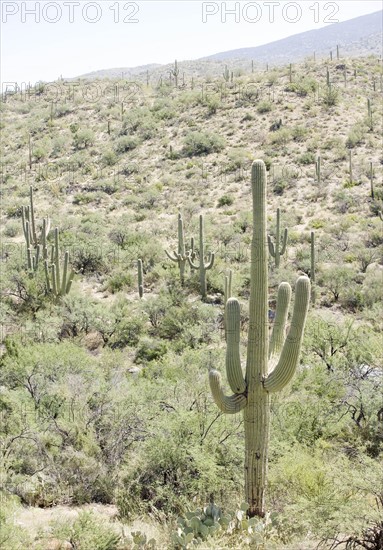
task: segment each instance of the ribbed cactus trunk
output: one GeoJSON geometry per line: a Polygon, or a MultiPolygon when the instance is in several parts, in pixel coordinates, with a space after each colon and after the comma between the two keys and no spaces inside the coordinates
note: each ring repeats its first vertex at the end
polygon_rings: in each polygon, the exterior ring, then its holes
{"type": "MultiPolygon", "coordinates": [[[[252,176],[253,220],[253,232],[251,248],[251,279],[249,313],[250,317],[250,323],[248,335],[248,348],[245,380],[247,388],[247,406],[244,410],[245,444],[245,489],[247,501],[249,505],[248,516],[264,516],[264,493],[266,481],[267,457],[269,433],[269,393],[264,391],[262,382],[268,373],[268,293],[266,207],[266,185],[264,165],[257,163],[253,165],[252,176]]],[[[277,237],[276,251],[279,247],[279,240],[277,237]]]]}

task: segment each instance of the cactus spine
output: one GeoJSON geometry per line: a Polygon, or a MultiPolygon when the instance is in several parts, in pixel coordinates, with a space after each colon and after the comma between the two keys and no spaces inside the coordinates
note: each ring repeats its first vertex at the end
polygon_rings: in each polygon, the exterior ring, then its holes
{"type": "Polygon", "coordinates": [[[188,261],[191,268],[194,269],[199,270],[200,274],[200,289],[202,298],[206,298],[206,271],[213,267],[215,255],[210,252],[208,253],[206,262],[205,263],[204,244],[203,217],[201,214],[199,217],[199,265],[197,265],[191,257],[191,255],[188,255],[188,261]]]}
{"type": "Polygon", "coordinates": [[[283,256],[286,250],[287,241],[288,235],[288,231],[286,227],[284,230],[281,250],[280,247],[280,210],[278,207],[277,212],[276,234],[275,247],[272,242],[269,234],[268,237],[268,243],[270,255],[275,259],[275,267],[279,268],[280,262],[280,256],[283,256]]]}
{"type": "Polygon", "coordinates": [[[291,379],[295,372],[298,361],[310,296],[310,282],[307,276],[299,277],[296,284],[296,292],[294,310],[289,333],[285,339],[285,328],[291,295],[291,287],[287,282],[279,285],[276,315],[269,345],[268,328],[268,256],[266,242],[266,168],[263,161],[257,160],[252,165],[253,233],[251,248],[251,262],[250,317],[247,352],[246,375],[243,376],[240,359],[240,311],[239,302],[234,298],[229,299],[227,305],[227,318],[228,322],[227,337],[226,368],[229,385],[234,394],[230,396],[224,396],[219,373],[215,370],[209,370],[209,381],[214,400],[223,413],[233,414],[244,410],[245,442],[245,488],[249,516],[265,516],[264,502],[266,478],[269,434],[270,400],[270,392],[280,391],[291,379]]]}
{"type": "MultiPolygon", "coordinates": [[[[174,251],[173,255],[166,250],[165,252],[170,260],[178,263],[178,268],[179,266],[181,284],[184,285],[185,271],[185,267],[188,260],[188,254],[185,248],[184,239],[183,220],[181,215],[179,212],[178,217],[178,252],[174,251]]],[[[194,247],[194,241],[190,244],[194,247]]]]}
{"type": "Polygon", "coordinates": [[[144,293],[143,280],[143,269],[142,260],[140,259],[139,258],[137,262],[138,274],[138,289],[139,297],[142,298],[144,293]]]}
{"type": "Polygon", "coordinates": [[[51,249],[51,256],[50,265],[48,259],[45,259],[44,266],[48,292],[53,293],[56,298],[69,293],[75,273],[72,268],[68,275],[69,261],[69,252],[65,251],[63,269],[61,274],[60,262],[59,239],[59,232],[58,228],[55,228],[55,242],[51,249]]]}

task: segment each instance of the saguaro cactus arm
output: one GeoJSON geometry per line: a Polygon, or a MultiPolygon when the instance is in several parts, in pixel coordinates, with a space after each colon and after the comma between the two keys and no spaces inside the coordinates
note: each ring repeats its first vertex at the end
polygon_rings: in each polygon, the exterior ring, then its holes
{"type": "Polygon", "coordinates": [[[245,392],[246,388],[246,385],[242,371],[240,356],[240,309],[239,302],[234,298],[230,298],[227,303],[227,338],[226,361],[226,368],[228,381],[232,391],[237,394],[245,392]]]}
{"type": "Polygon", "coordinates": [[[247,398],[242,394],[236,394],[229,396],[224,395],[221,383],[221,377],[219,372],[215,370],[211,370],[209,373],[209,380],[211,392],[214,400],[216,404],[223,413],[230,414],[234,414],[239,412],[245,408],[247,404],[247,398]]]}
{"type": "Polygon", "coordinates": [[[217,370],[211,370],[209,374],[209,380],[212,393],[214,400],[219,408],[224,412],[229,414],[233,414],[243,409],[247,405],[247,400],[245,395],[246,385],[241,367],[240,354],[240,308],[239,303],[236,299],[232,298],[227,301],[227,337],[226,360],[226,368],[227,378],[231,389],[235,394],[231,396],[225,396],[221,384],[221,377],[217,370]]]}
{"type": "Polygon", "coordinates": [[[269,359],[271,359],[281,352],[285,338],[285,329],[288,315],[288,311],[291,298],[291,288],[289,283],[284,282],[279,285],[278,291],[276,312],[269,348],[269,359]]]}
{"type": "Polygon", "coordinates": [[[286,228],[285,227],[284,231],[281,250],[280,253],[280,255],[284,255],[284,254],[286,250],[287,243],[288,237],[288,229],[286,228]]]}
{"type": "Polygon", "coordinates": [[[173,250],[173,255],[167,250],[165,250],[165,252],[168,257],[171,261],[177,262],[181,259],[179,254],[178,254],[174,251],[173,250]]]}
{"type": "Polygon", "coordinates": [[[264,380],[264,388],[269,392],[273,392],[281,390],[292,378],[296,369],[299,357],[304,330],[305,323],[309,305],[310,297],[310,282],[308,276],[300,276],[296,284],[296,292],[293,315],[289,332],[283,346],[280,358],[275,368],[264,380]]]}

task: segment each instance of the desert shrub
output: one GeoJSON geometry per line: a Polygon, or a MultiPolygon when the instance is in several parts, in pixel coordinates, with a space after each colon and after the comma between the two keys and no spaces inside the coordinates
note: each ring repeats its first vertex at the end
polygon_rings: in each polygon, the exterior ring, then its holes
{"type": "Polygon", "coordinates": [[[122,136],[116,141],[115,148],[117,153],[124,153],[128,151],[130,151],[134,149],[139,145],[140,141],[138,137],[136,136],[122,136]]]}
{"type": "Polygon", "coordinates": [[[122,127],[120,133],[121,135],[130,136],[134,134],[139,138],[145,140],[150,139],[157,134],[158,130],[156,122],[150,110],[144,107],[130,109],[124,116],[122,127]]]}
{"type": "Polygon", "coordinates": [[[145,337],[139,341],[137,345],[135,357],[135,363],[140,364],[145,364],[157,360],[166,354],[167,348],[166,343],[158,339],[148,338],[150,337],[145,337]]]}
{"type": "Polygon", "coordinates": [[[63,542],[68,541],[78,550],[87,550],[91,548],[94,550],[117,550],[121,547],[121,543],[125,542],[122,535],[119,534],[114,527],[105,520],[95,516],[94,512],[86,511],[81,511],[76,519],[70,521],[66,520],[58,520],[51,523],[50,531],[53,536],[63,542]]]}
{"type": "Polygon", "coordinates": [[[76,149],[86,148],[91,145],[95,142],[95,136],[94,132],[90,129],[78,129],[75,134],[74,136],[73,143],[76,149]]]}
{"type": "Polygon", "coordinates": [[[183,151],[185,155],[190,157],[194,156],[205,155],[215,152],[221,151],[225,146],[225,141],[222,137],[217,134],[208,132],[202,132],[192,131],[185,137],[184,142],[183,151]]]}
{"type": "Polygon", "coordinates": [[[114,294],[121,291],[125,289],[131,289],[136,282],[132,274],[126,271],[121,269],[112,273],[108,279],[105,286],[107,290],[114,294]]]}
{"type": "Polygon", "coordinates": [[[87,246],[85,243],[75,248],[71,257],[71,262],[76,272],[83,274],[102,273],[107,271],[108,267],[102,249],[98,246],[93,246],[89,243],[87,246]]]}
{"type": "Polygon", "coordinates": [[[325,106],[329,108],[334,106],[338,104],[339,100],[339,92],[337,88],[333,86],[327,86],[322,93],[322,101],[325,106]]]}
{"type": "MultiPolygon", "coordinates": [[[[290,452],[277,461],[270,469],[269,482],[271,497],[274,502],[284,503],[284,512],[281,516],[287,518],[292,516],[298,519],[294,526],[296,533],[306,533],[310,530],[318,535],[336,533],[340,525],[344,528],[349,528],[363,522],[360,510],[368,508],[368,489],[365,476],[362,472],[366,465],[359,466],[358,461],[349,460],[346,456],[337,455],[334,449],[319,441],[315,448],[311,450],[297,446],[290,452]],[[364,492],[356,489],[364,485],[364,492]],[[362,474],[363,481],[359,478],[362,474]],[[320,514],[316,513],[320,509],[320,514]]],[[[376,471],[376,466],[368,460],[372,471],[376,471]]]]}
{"type": "Polygon", "coordinates": [[[296,126],[292,128],[292,136],[293,140],[297,142],[301,142],[305,141],[308,131],[309,130],[305,127],[301,126],[296,126]]]}
{"type": "Polygon", "coordinates": [[[346,147],[350,149],[356,147],[354,146],[360,145],[363,141],[366,133],[366,129],[363,124],[359,123],[355,124],[354,124],[347,137],[346,142],[346,147]]]}
{"type": "Polygon", "coordinates": [[[234,200],[230,195],[222,195],[218,200],[217,206],[220,208],[221,207],[226,206],[230,206],[233,204],[234,200]]]}
{"type": "Polygon", "coordinates": [[[11,238],[17,236],[20,232],[20,223],[16,222],[9,222],[6,226],[4,231],[4,235],[11,238]]]}
{"type": "Polygon", "coordinates": [[[308,94],[316,91],[317,83],[313,78],[307,77],[300,77],[299,79],[293,82],[287,84],[285,90],[291,92],[295,92],[298,96],[303,97],[307,96],[308,94]]]}
{"type": "Polygon", "coordinates": [[[234,172],[238,170],[245,170],[249,165],[251,156],[249,152],[245,149],[239,148],[229,150],[227,156],[227,160],[224,168],[224,172],[229,173],[234,172]]]}
{"type": "Polygon", "coordinates": [[[353,212],[357,210],[359,204],[357,198],[349,193],[347,190],[342,189],[334,192],[334,203],[335,201],[334,207],[336,211],[341,214],[345,214],[347,212],[353,212]]]}
{"type": "Polygon", "coordinates": [[[288,128],[282,128],[272,133],[274,134],[270,136],[270,140],[272,144],[279,146],[284,146],[290,141],[292,137],[291,132],[288,128]]]}
{"type": "Polygon", "coordinates": [[[271,111],[273,106],[272,107],[272,103],[270,101],[264,100],[258,104],[257,109],[258,113],[263,114],[271,111]]]}
{"type": "Polygon", "coordinates": [[[58,117],[59,118],[63,117],[71,113],[71,109],[68,104],[63,103],[65,104],[57,105],[55,107],[54,112],[54,116],[58,117]]]}
{"type": "MultiPolygon", "coordinates": [[[[117,505],[121,516],[130,518],[143,512],[155,513],[178,514],[186,512],[192,499],[197,505],[206,501],[212,493],[219,493],[225,498],[232,498],[235,494],[235,483],[239,481],[240,468],[236,471],[234,464],[238,467],[238,458],[233,444],[227,444],[226,457],[222,457],[222,449],[216,448],[204,439],[201,441],[195,430],[199,423],[195,415],[182,408],[178,410],[177,414],[173,414],[171,405],[166,416],[166,426],[162,420],[151,438],[143,443],[136,460],[127,465],[121,477],[117,499],[117,505]]],[[[208,422],[213,420],[210,411],[201,412],[201,418],[208,422]]]]}
{"type": "Polygon", "coordinates": [[[304,165],[313,164],[315,161],[315,154],[312,152],[307,151],[301,155],[298,160],[299,163],[304,165]]]}
{"type": "Polygon", "coordinates": [[[350,266],[337,265],[330,268],[324,269],[319,282],[329,293],[332,297],[332,302],[337,302],[341,296],[343,296],[353,283],[355,275],[354,271],[350,266]]]}
{"type": "Polygon", "coordinates": [[[7,550],[19,550],[22,548],[30,547],[31,543],[31,539],[26,529],[19,525],[15,524],[14,514],[19,506],[19,502],[16,498],[1,492],[0,495],[1,506],[0,511],[0,547],[7,550]]]}
{"type": "Polygon", "coordinates": [[[102,162],[107,166],[111,166],[115,165],[117,161],[117,157],[114,151],[110,150],[108,150],[104,152],[102,156],[102,162]]]}
{"type": "Polygon", "coordinates": [[[283,195],[284,191],[288,185],[288,183],[284,178],[280,177],[281,178],[275,178],[273,182],[273,191],[275,195],[279,196],[283,195]]]}
{"type": "Polygon", "coordinates": [[[154,115],[155,119],[168,121],[176,117],[176,106],[174,102],[168,99],[160,98],[155,101],[151,109],[151,110],[154,115]]]}
{"type": "Polygon", "coordinates": [[[73,198],[73,204],[77,205],[88,204],[94,201],[95,199],[95,195],[91,193],[76,193],[73,198]]]}

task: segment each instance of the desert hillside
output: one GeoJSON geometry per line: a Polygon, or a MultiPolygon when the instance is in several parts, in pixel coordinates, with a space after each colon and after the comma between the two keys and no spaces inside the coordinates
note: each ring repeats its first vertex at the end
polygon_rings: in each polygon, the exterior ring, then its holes
{"type": "Polygon", "coordinates": [[[203,67],[192,76],[178,63],[160,76],[152,66],[135,79],[118,78],[63,80],[2,94],[1,354],[0,362],[1,450],[1,545],[8,550],[26,548],[42,549],[215,548],[300,549],[329,548],[381,548],[383,421],[381,349],[383,246],[382,65],[379,56],[353,57],[342,47],[337,55],[271,67],[219,63],[219,71],[203,67]],[[273,327],[279,282],[291,283],[294,304],[297,277],[307,275],[311,280],[312,293],[298,368],[289,386],[271,397],[271,427],[265,519],[246,520],[243,504],[243,415],[220,413],[209,391],[208,370],[217,368],[225,382],[225,282],[232,273],[231,295],[240,302],[240,348],[243,366],[246,360],[251,267],[250,252],[253,223],[251,199],[251,164],[256,158],[264,161],[267,171],[267,230],[274,250],[283,252],[278,260],[268,254],[269,332],[273,327]],[[185,248],[195,263],[216,258],[206,273],[206,294],[197,271],[186,263],[184,277],[171,257],[178,252],[178,214],[182,214],[185,248]],[[29,528],[36,506],[48,512],[38,529],[29,528]],[[199,215],[204,223],[204,258],[200,258],[199,215]],[[285,227],[288,231],[285,251],[282,243],[285,227]]]}

